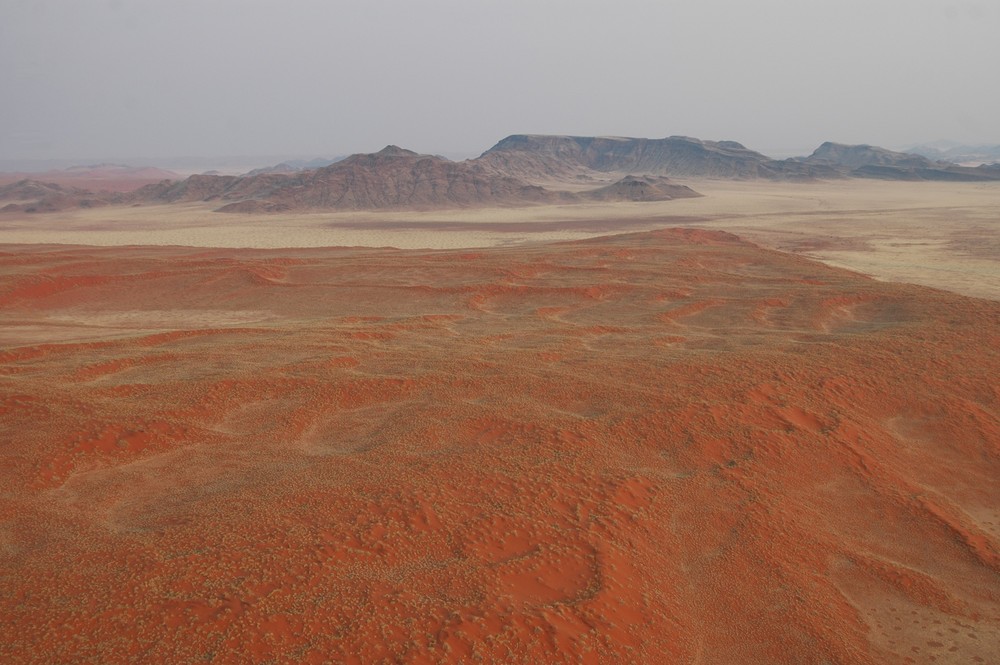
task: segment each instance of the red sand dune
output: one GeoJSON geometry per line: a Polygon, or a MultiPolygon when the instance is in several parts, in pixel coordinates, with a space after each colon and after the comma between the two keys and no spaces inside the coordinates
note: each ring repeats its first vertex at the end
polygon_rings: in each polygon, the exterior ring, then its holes
{"type": "Polygon", "coordinates": [[[346,249],[254,251],[169,248],[0,247],[0,431],[5,461],[0,470],[0,658],[3,662],[822,663],[996,663],[1000,634],[1000,304],[918,287],[881,283],[707,231],[664,231],[558,244],[470,251],[413,251],[346,249]]]}

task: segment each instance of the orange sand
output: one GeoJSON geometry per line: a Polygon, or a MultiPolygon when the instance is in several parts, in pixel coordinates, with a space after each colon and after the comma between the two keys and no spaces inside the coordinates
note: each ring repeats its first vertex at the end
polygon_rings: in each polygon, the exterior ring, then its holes
{"type": "Polygon", "coordinates": [[[3,662],[812,663],[991,663],[1000,644],[1000,303],[879,281],[751,245],[720,232],[672,230],[556,244],[464,251],[348,249],[241,250],[0,246],[0,497],[0,658],[3,662]]]}

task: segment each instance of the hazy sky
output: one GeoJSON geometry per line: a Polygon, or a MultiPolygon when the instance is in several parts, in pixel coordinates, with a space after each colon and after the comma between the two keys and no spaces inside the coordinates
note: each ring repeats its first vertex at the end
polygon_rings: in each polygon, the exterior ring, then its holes
{"type": "Polygon", "coordinates": [[[113,158],[269,154],[331,155],[376,150],[390,142],[422,152],[479,153],[512,132],[659,137],[677,134],[738,141],[765,152],[814,147],[824,140],[897,146],[943,138],[1000,144],[1000,3],[996,0],[689,0],[682,2],[519,0],[281,0],[0,0],[0,159],[113,158]]]}

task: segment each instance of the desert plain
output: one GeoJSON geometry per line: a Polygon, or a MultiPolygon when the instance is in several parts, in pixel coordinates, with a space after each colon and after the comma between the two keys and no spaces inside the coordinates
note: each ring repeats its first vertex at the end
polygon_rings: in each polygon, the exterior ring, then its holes
{"type": "Polygon", "coordinates": [[[428,211],[222,215],[201,204],[79,209],[0,217],[0,587],[0,657],[5,662],[610,663],[996,663],[1000,639],[1000,183],[849,181],[803,183],[713,180],[686,183],[706,196],[675,201],[428,211]]]}

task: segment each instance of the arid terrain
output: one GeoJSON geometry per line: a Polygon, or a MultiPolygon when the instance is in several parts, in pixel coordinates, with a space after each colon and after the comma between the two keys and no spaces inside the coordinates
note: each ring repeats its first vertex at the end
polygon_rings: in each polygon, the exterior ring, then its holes
{"type": "Polygon", "coordinates": [[[0,655],[5,662],[297,662],[990,663],[1000,643],[1000,387],[1000,303],[918,286],[881,282],[710,230],[676,229],[472,250],[408,250],[365,248],[238,249],[6,245],[0,258],[2,341],[0,428],[4,442],[0,655]]]}
{"type": "Polygon", "coordinates": [[[993,663],[1000,647],[1000,190],[989,168],[965,169],[867,146],[825,144],[807,159],[775,161],[732,142],[510,136],[475,161],[457,162],[392,147],[313,169],[170,180],[111,196],[29,181],[10,185],[0,223],[0,425],[5,464],[0,471],[0,658],[3,662],[438,663],[993,663]]]}
{"type": "Polygon", "coordinates": [[[837,2],[246,2],[0,1],[0,665],[1000,665],[1000,85],[1000,0],[837,2]]]}
{"type": "Polygon", "coordinates": [[[263,215],[238,215],[213,212],[218,203],[192,202],[181,204],[63,210],[44,214],[11,213],[0,216],[0,243],[60,243],[98,245],[180,245],[210,247],[259,248],[353,246],[441,249],[496,246],[584,238],[629,231],[692,226],[726,230],[765,246],[798,253],[883,279],[911,282],[1000,301],[1000,183],[896,182],[857,179],[801,183],[685,179],[702,197],[656,202],[625,202],[423,211],[293,212],[263,215]]]}

